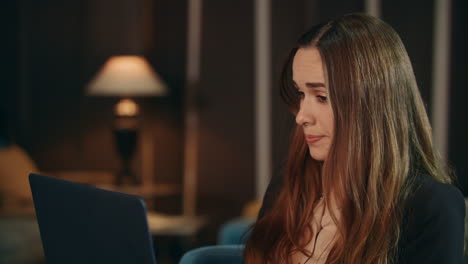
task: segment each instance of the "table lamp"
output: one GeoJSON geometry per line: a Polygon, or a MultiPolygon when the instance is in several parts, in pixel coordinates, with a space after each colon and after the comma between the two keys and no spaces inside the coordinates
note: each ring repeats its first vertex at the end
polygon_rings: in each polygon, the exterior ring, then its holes
{"type": "Polygon", "coordinates": [[[122,169],[118,174],[116,180],[116,185],[129,184],[138,184],[138,180],[135,174],[131,172],[131,160],[136,148],[139,128],[139,106],[132,98],[136,97],[161,96],[167,94],[167,89],[164,83],[146,60],[140,56],[111,56],[89,84],[87,88],[87,94],[93,96],[99,96],[118,97],[122,99],[114,106],[115,121],[113,130],[116,142],[117,149],[122,162],[122,169]]]}

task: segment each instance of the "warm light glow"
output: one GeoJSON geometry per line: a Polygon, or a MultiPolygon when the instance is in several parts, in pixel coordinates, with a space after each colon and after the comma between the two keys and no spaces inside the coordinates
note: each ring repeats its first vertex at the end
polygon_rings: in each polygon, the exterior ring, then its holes
{"type": "Polygon", "coordinates": [[[120,116],[126,116],[130,117],[137,116],[139,112],[139,108],[138,106],[133,100],[129,99],[121,99],[116,105],[114,109],[114,111],[115,115],[120,116]]]}
{"type": "Polygon", "coordinates": [[[113,56],[106,62],[99,72],[89,84],[87,89],[89,95],[106,96],[152,96],[163,95],[167,93],[167,89],[164,83],[146,60],[140,56],[113,56]]]}

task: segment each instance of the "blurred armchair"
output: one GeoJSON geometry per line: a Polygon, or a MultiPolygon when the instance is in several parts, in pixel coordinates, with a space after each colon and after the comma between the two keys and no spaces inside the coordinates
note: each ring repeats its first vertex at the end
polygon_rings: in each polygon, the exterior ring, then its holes
{"type": "Polygon", "coordinates": [[[218,234],[218,245],[234,245],[245,244],[245,242],[248,238],[250,231],[251,226],[255,223],[257,216],[261,206],[262,202],[261,200],[253,200],[245,205],[242,211],[241,216],[228,221],[220,227],[218,234]]]}
{"type": "Polygon", "coordinates": [[[0,207],[2,212],[16,212],[19,210],[29,210],[29,214],[33,213],[33,206],[31,190],[30,190],[28,178],[29,173],[33,172],[38,173],[38,169],[34,162],[22,148],[15,144],[11,144],[0,147],[0,207]]]}
{"type": "Polygon", "coordinates": [[[244,247],[237,245],[219,245],[217,246],[212,246],[204,247],[192,250],[186,253],[182,258],[178,264],[243,264],[243,251],[244,247]]]}
{"type": "Polygon", "coordinates": [[[34,212],[34,208],[28,178],[28,174],[32,172],[39,172],[34,162],[22,148],[14,144],[6,144],[4,140],[0,147],[0,235],[0,263],[22,264],[35,263],[33,264],[41,263],[44,259],[41,240],[37,223],[34,212]]]}
{"type": "Polygon", "coordinates": [[[178,264],[243,264],[243,253],[244,245],[243,245],[248,238],[251,226],[255,223],[262,201],[260,200],[254,200],[245,205],[240,216],[230,220],[221,226],[218,233],[218,245],[203,247],[191,250],[185,253],[178,264]]]}

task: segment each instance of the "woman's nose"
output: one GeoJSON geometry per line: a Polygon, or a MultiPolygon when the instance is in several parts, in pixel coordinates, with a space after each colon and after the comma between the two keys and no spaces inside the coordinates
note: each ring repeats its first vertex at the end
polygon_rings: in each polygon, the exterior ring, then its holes
{"type": "Polygon", "coordinates": [[[307,124],[311,124],[314,122],[314,118],[310,110],[311,110],[310,107],[308,107],[302,103],[301,104],[298,112],[296,115],[296,121],[297,125],[302,126],[304,126],[307,122],[307,124]]]}
{"type": "Polygon", "coordinates": [[[297,112],[295,120],[297,125],[302,126],[303,126],[304,122],[305,122],[304,120],[303,111],[302,113],[301,109],[300,107],[298,112],[297,112]]]}

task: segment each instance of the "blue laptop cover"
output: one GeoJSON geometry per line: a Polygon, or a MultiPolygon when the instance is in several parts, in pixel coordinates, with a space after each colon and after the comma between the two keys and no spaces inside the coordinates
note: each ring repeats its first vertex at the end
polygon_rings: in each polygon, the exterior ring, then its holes
{"type": "Polygon", "coordinates": [[[85,185],[30,173],[29,179],[46,260],[48,264],[78,263],[83,264],[102,263],[123,264],[156,264],[152,239],[148,227],[145,202],[140,198],[135,196],[100,189],[85,185]]]}

